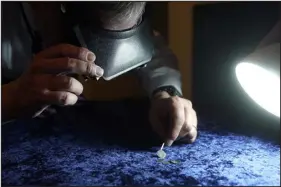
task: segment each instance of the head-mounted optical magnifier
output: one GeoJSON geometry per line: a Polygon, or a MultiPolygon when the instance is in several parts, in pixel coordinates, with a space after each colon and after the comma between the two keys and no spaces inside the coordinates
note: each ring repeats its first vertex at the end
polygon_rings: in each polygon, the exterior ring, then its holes
{"type": "Polygon", "coordinates": [[[147,20],[143,19],[140,24],[130,29],[121,31],[116,31],[106,30],[93,24],[87,21],[76,22],[76,24],[72,26],[72,28],[81,46],[87,48],[91,51],[96,55],[95,63],[104,69],[104,73],[103,78],[106,80],[110,80],[125,73],[129,71],[143,66],[152,59],[153,54],[154,50],[153,37],[153,31],[150,26],[147,20]]]}

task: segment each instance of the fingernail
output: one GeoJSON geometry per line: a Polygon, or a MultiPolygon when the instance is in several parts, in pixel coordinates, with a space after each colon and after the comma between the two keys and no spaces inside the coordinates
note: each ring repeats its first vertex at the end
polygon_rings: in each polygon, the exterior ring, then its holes
{"type": "Polygon", "coordinates": [[[103,76],[104,72],[104,71],[101,67],[97,66],[96,67],[96,76],[101,77],[103,76]]]}
{"type": "Polygon", "coordinates": [[[87,61],[92,62],[95,60],[95,55],[93,53],[89,52],[88,51],[87,57],[87,61]]]}
{"type": "Polygon", "coordinates": [[[101,77],[96,77],[97,82],[100,78],[101,77]]]}
{"type": "Polygon", "coordinates": [[[166,143],[166,146],[170,146],[174,143],[173,142],[172,140],[168,140],[166,143]]]}

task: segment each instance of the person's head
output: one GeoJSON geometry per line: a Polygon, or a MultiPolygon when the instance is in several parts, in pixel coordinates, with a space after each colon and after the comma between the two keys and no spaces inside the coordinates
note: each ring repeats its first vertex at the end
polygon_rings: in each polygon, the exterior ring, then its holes
{"type": "Polygon", "coordinates": [[[142,21],[142,18],[145,7],[145,2],[126,2],[121,1],[117,2],[75,2],[68,3],[69,7],[66,7],[66,13],[68,12],[67,20],[71,22],[71,26],[80,45],[89,49],[95,53],[97,57],[95,63],[103,68],[105,73],[103,77],[105,80],[109,80],[135,68],[142,66],[151,60],[154,48],[152,37],[152,29],[147,21],[142,21]]]}
{"type": "Polygon", "coordinates": [[[87,20],[93,24],[97,24],[101,25],[104,29],[113,30],[124,30],[132,28],[140,22],[145,8],[145,2],[139,2],[119,1],[109,2],[106,1],[102,2],[79,2],[71,3],[71,9],[76,12],[76,16],[78,14],[79,19],[87,20]]]}
{"type": "Polygon", "coordinates": [[[99,2],[99,11],[98,11],[101,23],[105,29],[114,30],[123,30],[134,27],[136,25],[141,21],[141,18],[144,11],[145,6],[145,2],[134,2],[121,1],[117,2],[99,2]]]}

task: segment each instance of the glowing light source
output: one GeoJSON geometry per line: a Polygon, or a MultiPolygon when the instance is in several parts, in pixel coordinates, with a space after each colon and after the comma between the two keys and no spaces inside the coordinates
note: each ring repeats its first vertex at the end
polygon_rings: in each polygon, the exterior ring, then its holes
{"type": "Polygon", "coordinates": [[[280,117],[280,74],[279,76],[273,72],[255,64],[255,62],[242,62],[237,65],[235,70],[236,76],[240,84],[247,94],[258,104],[263,108],[276,116],[280,117]]]}

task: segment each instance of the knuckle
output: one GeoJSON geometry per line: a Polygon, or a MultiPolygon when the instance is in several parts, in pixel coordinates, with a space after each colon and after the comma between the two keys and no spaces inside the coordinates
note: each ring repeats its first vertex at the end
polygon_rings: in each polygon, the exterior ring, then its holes
{"type": "Polygon", "coordinates": [[[192,130],[191,125],[187,124],[185,125],[184,125],[183,129],[184,133],[185,133],[189,134],[192,130]]]}
{"type": "Polygon", "coordinates": [[[194,143],[196,141],[196,137],[194,137],[188,141],[190,142],[188,143],[194,143]]]}
{"type": "Polygon", "coordinates": [[[195,127],[192,127],[192,128],[189,133],[190,135],[190,139],[193,139],[197,137],[197,131],[195,127]]]}
{"type": "Polygon", "coordinates": [[[88,51],[86,48],[80,47],[78,49],[78,57],[84,59],[87,54],[87,50],[88,51]]]}
{"type": "Polygon", "coordinates": [[[91,73],[93,70],[93,65],[91,63],[87,63],[86,66],[86,72],[87,74],[91,74],[91,73]]]}
{"type": "Polygon", "coordinates": [[[171,105],[170,103],[171,110],[173,117],[177,119],[177,120],[183,124],[184,123],[184,119],[182,115],[183,115],[183,108],[181,103],[179,99],[180,98],[174,97],[172,97],[171,100],[171,105]]]}
{"type": "Polygon", "coordinates": [[[182,142],[188,143],[191,144],[189,143],[194,143],[197,138],[197,132],[196,130],[194,131],[192,130],[188,132],[181,132],[181,137],[183,137],[179,140],[182,142]]]}
{"type": "Polygon", "coordinates": [[[67,88],[69,89],[73,88],[74,84],[74,78],[65,76],[63,76],[63,81],[67,88]]]}
{"type": "Polygon", "coordinates": [[[171,103],[171,107],[174,108],[178,108],[180,102],[179,97],[175,96],[171,97],[171,101],[170,99],[171,103]]]}
{"type": "Polygon", "coordinates": [[[69,98],[69,96],[66,92],[65,94],[61,94],[60,99],[61,104],[66,105],[67,105],[69,98]]]}
{"type": "Polygon", "coordinates": [[[59,102],[64,105],[68,105],[70,102],[71,98],[70,94],[66,93],[61,93],[59,96],[59,102]]]}
{"type": "Polygon", "coordinates": [[[191,143],[190,144],[195,142],[197,138],[197,133],[193,134],[189,134],[185,136],[187,137],[184,138],[187,143],[191,143]]]}
{"type": "Polygon", "coordinates": [[[192,143],[195,142],[196,138],[197,140],[197,135],[198,135],[197,131],[196,131],[191,139],[192,143]]]}
{"type": "Polygon", "coordinates": [[[190,100],[186,100],[187,104],[188,107],[192,108],[192,102],[190,100]]]}
{"type": "Polygon", "coordinates": [[[178,96],[173,96],[172,98],[177,101],[180,101],[181,98],[178,96]]]}
{"type": "Polygon", "coordinates": [[[64,60],[66,64],[66,68],[70,70],[74,70],[76,65],[75,59],[67,57],[65,57],[64,60]]]}

